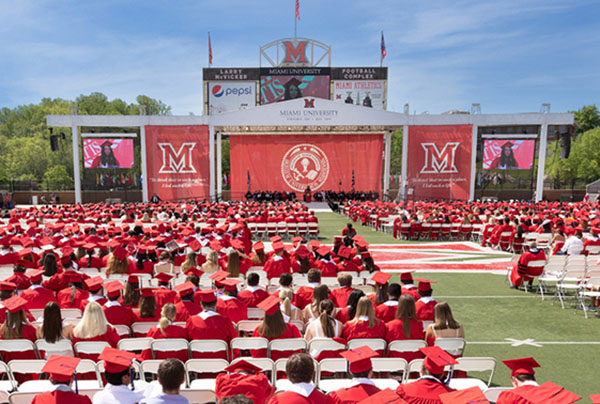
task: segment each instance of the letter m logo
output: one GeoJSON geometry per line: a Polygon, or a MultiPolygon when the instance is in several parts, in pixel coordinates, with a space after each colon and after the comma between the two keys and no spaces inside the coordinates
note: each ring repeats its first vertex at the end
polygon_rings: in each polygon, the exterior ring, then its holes
{"type": "Polygon", "coordinates": [[[195,142],[182,143],[178,150],[176,150],[171,143],[157,143],[162,152],[162,165],[158,174],[175,173],[183,174],[188,173],[195,173],[197,172],[192,163],[192,152],[196,145],[195,142]]]}
{"type": "Polygon", "coordinates": [[[302,41],[295,43],[291,41],[284,41],[283,45],[285,53],[285,57],[282,63],[285,64],[308,64],[308,61],[306,57],[306,51],[307,41],[302,41]]]}
{"type": "Polygon", "coordinates": [[[315,108],[315,99],[313,98],[311,99],[306,99],[304,100],[305,102],[304,108],[315,108]]]}
{"type": "Polygon", "coordinates": [[[438,147],[435,143],[420,143],[425,152],[425,161],[420,173],[423,174],[436,174],[457,173],[458,171],[455,165],[455,159],[456,151],[461,143],[457,142],[447,142],[441,150],[438,147]]]}

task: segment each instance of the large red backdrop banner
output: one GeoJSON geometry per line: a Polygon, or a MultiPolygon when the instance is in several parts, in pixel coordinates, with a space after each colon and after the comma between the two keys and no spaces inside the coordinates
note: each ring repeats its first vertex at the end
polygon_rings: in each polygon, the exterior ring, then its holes
{"type": "Polygon", "coordinates": [[[170,200],[190,198],[204,198],[210,196],[210,185],[209,136],[208,125],[196,125],[194,126],[146,126],[146,151],[148,182],[148,193],[150,197],[156,193],[162,200],[170,200]]]}
{"type": "Polygon", "coordinates": [[[383,134],[355,135],[313,135],[296,134],[292,135],[230,135],[231,186],[233,198],[239,198],[248,191],[248,181],[252,190],[290,191],[303,192],[308,185],[312,191],[323,190],[339,190],[341,182],[341,189],[350,190],[354,179],[354,189],[367,191],[374,190],[380,193],[381,181],[383,134]]]}
{"type": "Polygon", "coordinates": [[[442,126],[409,126],[407,177],[408,181],[408,188],[413,190],[414,199],[457,199],[468,200],[470,195],[471,167],[472,139],[472,125],[446,125],[442,126]]]}

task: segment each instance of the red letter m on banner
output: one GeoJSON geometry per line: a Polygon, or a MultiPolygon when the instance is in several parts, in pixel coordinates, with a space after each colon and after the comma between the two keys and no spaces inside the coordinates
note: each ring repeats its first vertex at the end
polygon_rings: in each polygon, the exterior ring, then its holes
{"type": "Polygon", "coordinates": [[[460,144],[459,142],[447,142],[440,151],[435,143],[420,143],[425,152],[425,157],[424,164],[420,172],[422,174],[436,174],[457,173],[458,170],[455,164],[455,157],[456,151],[460,144]]]}
{"type": "Polygon", "coordinates": [[[196,145],[196,142],[191,142],[187,143],[182,143],[177,152],[171,143],[157,143],[162,152],[162,164],[159,172],[160,174],[171,173],[177,173],[181,174],[190,173],[195,173],[197,172],[192,163],[192,152],[196,145]]]}
{"type": "Polygon", "coordinates": [[[285,58],[282,63],[287,64],[308,64],[308,60],[306,58],[306,51],[307,41],[299,41],[296,45],[290,41],[285,41],[283,42],[285,53],[285,58]]]}

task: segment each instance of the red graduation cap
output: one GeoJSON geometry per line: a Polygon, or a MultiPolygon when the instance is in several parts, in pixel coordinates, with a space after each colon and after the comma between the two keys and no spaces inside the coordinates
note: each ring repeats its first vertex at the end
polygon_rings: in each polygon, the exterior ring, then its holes
{"type": "Polygon", "coordinates": [[[296,247],[302,242],[303,238],[299,236],[297,236],[292,238],[291,237],[292,244],[293,242],[294,247],[296,247]]]}
{"type": "Polygon", "coordinates": [[[167,283],[173,278],[173,275],[171,275],[165,272],[161,272],[154,276],[154,277],[160,281],[158,282],[167,283]]]}
{"type": "Polygon", "coordinates": [[[203,272],[199,269],[196,267],[191,267],[186,271],[184,273],[186,276],[195,275],[199,277],[203,275],[203,272]]]}
{"type": "Polygon", "coordinates": [[[311,253],[309,249],[305,246],[304,245],[300,245],[297,249],[296,251],[296,255],[302,259],[304,259],[308,257],[311,253]]]}
{"type": "Polygon", "coordinates": [[[200,297],[202,302],[204,303],[208,303],[215,302],[217,299],[214,290],[201,290],[200,293],[200,297]]]}
{"type": "Polygon", "coordinates": [[[193,239],[188,245],[192,250],[192,251],[196,252],[200,250],[202,246],[201,246],[200,242],[196,239],[193,239]]]}
{"type": "Polygon", "coordinates": [[[26,274],[30,279],[33,282],[38,282],[42,280],[42,276],[45,272],[44,270],[38,269],[33,269],[35,270],[28,271],[26,274]]]}
{"type": "Polygon", "coordinates": [[[321,242],[317,240],[311,240],[309,244],[313,250],[318,249],[321,244],[321,242]]]}
{"type": "Polygon", "coordinates": [[[102,286],[104,279],[99,276],[95,276],[97,277],[90,278],[86,280],[84,282],[88,290],[93,291],[99,290],[102,286]]]}
{"type": "Polygon", "coordinates": [[[120,246],[121,246],[121,242],[120,242],[115,239],[114,239],[107,243],[107,245],[112,249],[115,249],[120,246]]]}
{"type": "Polygon", "coordinates": [[[520,374],[524,374],[533,375],[535,374],[534,368],[541,367],[533,357],[529,357],[525,358],[506,360],[501,361],[512,371],[510,376],[516,376],[520,374]]]}
{"type": "Polygon", "coordinates": [[[383,285],[387,283],[391,277],[393,275],[380,271],[376,271],[378,272],[375,272],[371,279],[373,281],[378,284],[383,285]]]}
{"type": "Polygon", "coordinates": [[[66,271],[63,273],[63,277],[70,283],[78,283],[82,282],[82,275],[79,273],[73,270],[68,270],[70,271],[66,271]]]}
{"type": "Polygon", "coordinates": [[[412,270],[410,271],[402,272],[400,276],[400,280],[403,281],[413,281],[412,273],[416,271],[412,270]]]}
{"type": "Polygon", "coordinates": [[[129,275],[127,281],[128,283],[137,284],[139,283],[139,277],[136,275],[129,275]]]}
{"type": "Polygon", "coordinates": [[[281,236],[277,235],[276,236],[270,237],[270,241],[273,243],[275,243],[281,241],[282,241],[282,240],[281,236]]]}
{"type": "Polygon", "coordinates": [[[432,290],[431,285],[431,283],[436,283],[436,281],[429,280],[425,279],[414,279],[414,281],[418,281],[419,282],[418,286],[418,290],[424,292],[426,292],[432,290]]]}
{"type": "Polygon", "coordinates": [[[16,288],[16,284],[11,282],[5,281],[0,281],[0,291],[14,291],[16,288]]]}
{"type": "Polygon", "coordinates": [[[190,294],[193,292],[195,285],[191,282],[187,282],[183,283],[176,286],[175,285],[175,289],[179,292],[180,296],[185,296],[190,294]]]}
{"type": "Polygon", "coordinates": [[[346,359],[350,363],[349,368],[350,372],[355,373],[360,373],[368,371],[372,368],[371,358],[380,356],[378,353],[367,346],[363,346],[352,350],[341,352],[340,355],[346,359]]]}
{"type": "Polygon", "coordinates": [[[238,239],[235,239],[231,241],[231,245],[234,249],[239,250],[243,250],[244,248],[243,242],[242,241],[238,239]]]}
{"type": "Polygon", "coordinates": [[[220,270],[218,270],[218,271],[210,275],[209,278],[216,282],[218,282],[222,281],[229,276],[230,273],[226,271],[220,270]]]}
{"type": "Polygon", "coordinates": [[[446,366],[458,364],[456,360],[445,351],[438,346],[419,348],[420,351],[425,355],[424,364],[425,367],[431,374],[436,375],[442,374],[444,371],[444,367],[446,366]]]}
{"type": "Polygon", "coordinates": [[[79,358],[62,356],[58,355],[51,355],[41,370],[48,375],[54,380],[61,383],[65,383],[69,381],[75,372],[78,364],[82,360],[79,358]]]}
{"type": "Polygon", "coordinates": [[[124,351],[110,347],[105,347],[101,354],[99,355],[98,360],[104,360],[104,368],[106,372],[113,373],[118,373],[125,372],[130,366],[136,355],[130,352],[124,351]]]}
{"type": "Polygon", "coordinates": [[[567,390],[566,389],[551,382],[547,382],[534,389],[522,390],[514,393],[523,398],[528,402],[535,404],[543,404],[547,403],[558,404],[570,404],[583,398],[567,390]]]}
{"type": "Polygon", "coordinates": [[[241,283],[242,281],[238,279],[232,278],[227,278],[220,282],[225,286],[225,290],[232,291],[236,291],[237,289],[237,284],[241,283]]]}
{"type": "Polygon", "coordinates": [[[259,241],[255,243],[254,242],[253,249],[258,252],[259,251],[264,251],[264,243],[263,245],[262,241],[259,241]]]}
{"type": "Polygon", "coordinates": [[[119,296],[120,292],[120,290],[124,289],[124,287],[121,282],[117,281],[112,281],[105,284],[106,295],[111,298],[119,296]]]}
{"type": "Polygon", "coordinates": [[[385,390],[382,390],[377,393],[358,402],[358,404],[406,404],[407,402],[403,399],[390,388],[386,388],[385,390]]]}
{"type": "Polygon", "coordinates": [[[140,290],[139,288],[141,297],[153,297],[154,295],[155,288],[143,288],[141,289],[140,290]]]}
{"type": "Polygon", "coordinates": [[[19,257],[25,257],[32,254],[31,248],[24,248],[20,250],[19,249],[18,253],[17,253],[19,257]]]}
{"type": "Polygon", "coordinates": [[[265,313],[267,315],[273,315],[278,309],[281,301],[280,301],[279,297],[272,295],[271,295],[257,305],[258,308],[262,309],[265,313]]]}
{"type": "Polygon", "coordinates": [[[487,399],[480,388],[476,386],[467,389],[459,390],[452,392],[440,394],[439,397],[443,404],[479,404],[490,403],[487,399]]]}
{"type": "Polygon", "coordinates": [[[590,396],[590,400],[591,400],[593,404],[600,404],[600,394],[593,394],[591,395],[590,396]]]}
{"type": "Polygon", "coordinates": [[[251,374],[256,374],[261,372],[262,370],[261,368],[243,359],[235,362],[224,369],[229,373],[238,372],[243,372],[251,374]]]}
{"type": "Polygon", "coordinates": [[[16,313],[23,309],[27,304],[29,302],[19,296],[15,295],[10,298],[3,301],[2,303],[7,310],[12,313],[16,313]]]}
{"type": "Polygon", "coordinates": [[[277,241],[272,244],[272,246],[273,250],[277,253],[281,252],[284,248],[284,246],[283,242],[279,241],[277,241]]]}
{"type": "Polygon", "coordinates": [[[123,248],[119,246],[114,250],[113,254],[116,258],[120,260],[124,260],[127,256],[127,251],[123,248]]]}
{"type": "Polygon", "coordinates": [[[323,257],[330,253],[331,251],[330,247],[323,245],[317,249],[317,253],[321,256],[323,257]]]}
{"type": "Polygon", "coordinates": [[[86,243],[82,246],[82,247],[86,249],[87,251],[91,251],[95,249],[96,247],[97,246],[93,243],[90,242],[86,243]]]}

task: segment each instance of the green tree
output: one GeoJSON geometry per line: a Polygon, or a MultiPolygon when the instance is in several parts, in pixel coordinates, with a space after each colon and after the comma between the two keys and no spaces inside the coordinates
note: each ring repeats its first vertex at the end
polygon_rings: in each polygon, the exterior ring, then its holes
{"type": "Polygon", "coordinates": [[[73,178],[69,175],[65,166],[61,165],[56,165],[48,170],[44,175],[44,185],[47,190],[54,190],[73,189],[73,178]]]}
{"type": "Polygon", "coordinates": [[[576,111],[572,111],[575,116],[575,121],[578,123],[579,127],[576,134],[581,134],[586,132],[592,129],[600,127],[600,113],[595,105],[587,105],[576,111]]]}
{"type": "Polygon", "coordinates": [[[396,174],[400,174],[402,170],[402,140],[403,134],[402,130],[396,130],[392,135],[391,153],[390,168],[390,172],[392,175],[396,174]]]}
{"type": "Polygon", "coordinates": [[[139,95],[136,99],[138,105],[144,105],[146,108],[146,115],[166,115],[171,111],[171,107],[159,100],[153,99],[145,95],[139,95]]]}

